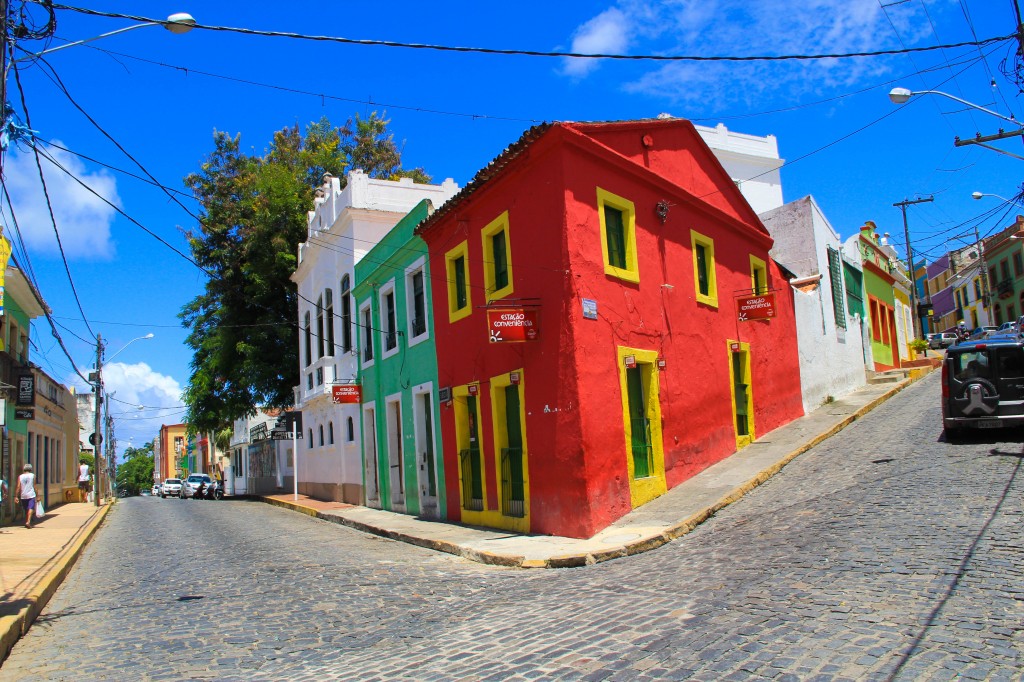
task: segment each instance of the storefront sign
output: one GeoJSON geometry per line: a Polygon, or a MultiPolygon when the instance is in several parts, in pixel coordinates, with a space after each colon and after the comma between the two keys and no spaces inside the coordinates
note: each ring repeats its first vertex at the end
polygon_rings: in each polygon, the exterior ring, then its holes
{"type": "Polygon", "coordinates": [[[737,301],[738,317],[739,321],[745,321],[765,319],[769,319],[775,316],[775,308],[774,293],[767,293],[759,295],[738,297],[737,301]]]}
{"type": "Polygon", "coordinates": [[[15,420],[30,420],[34,419],[34,409],[30,408],[15,408],[15,420]]]}
{"type": "Polygon", "coordinates": [[[583,298],[582,301],[582,310],[584,319],[596,320],[598,317],[597,301],[593,299],[583,298]]]}
{"type": "Polygon", "coordinates": [[[634,355],[627,355],[623,357],[625,367],[631,369],[636,368],[636,359],[634,355]]]}
{"type": "Polygon", "coordinates": [[[345,384],[347,385],[336,385],[332,386],[332,399],[334,404],[359,404],[361,401],[361,385],[345,384]]]}
{"type": "Polygon", "coordinates": [[[17,400],[16,405],[21,406],[33,406],[35,403],[35,376],[31,373],[17,375],[17,400]]]}
{"type": "Polygon", "coordinates": [[[487,310],[487,318],[490,342],[516,342],[535,341],[539,338],[538,311],[519,308],[501,308],[487,310]]]}
{"type": "Polygon", "coordinates": [[[250,442],[260,441],[268,438],[268,431],[266,423],[260,423],[250,428],[250,442]]]}

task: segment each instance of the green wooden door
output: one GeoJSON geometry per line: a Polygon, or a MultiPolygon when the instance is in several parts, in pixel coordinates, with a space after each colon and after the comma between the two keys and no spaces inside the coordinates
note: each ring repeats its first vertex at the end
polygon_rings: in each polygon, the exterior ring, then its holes
{"type": "Polygon", "coordinates": [[[507,447],[502,450],[502,511],[505,516],[523,517],[525,513],[525,494],[521,420],[520,415],[520,398],[518,385],[505,386],[505,414],[507,438],[507,447]]]}
{"type": "Polygon", "coordinates": [[[749,436],[748,416],[749,404],[748,384],[744,383],[745,377],[745,353],[741,351],[732,351],[734,389],[736,430],[738,436],[749,436]]]}
{"type": "Polygon", "coordinates": [[[643,369],[640,366],[626,369],[626,378],[628,398],[628,408],[631,426],[631,447],[634,467],[633,478],[645,478],[651,476],[653,467],[650,426],[650,421],[647,416],[646,402],[643,387],[643,369]]]}

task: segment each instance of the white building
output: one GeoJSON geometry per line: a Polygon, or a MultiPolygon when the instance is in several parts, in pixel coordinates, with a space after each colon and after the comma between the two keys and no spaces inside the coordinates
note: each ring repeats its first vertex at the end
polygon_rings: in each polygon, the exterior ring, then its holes
{"type": "Polygon", "coordinates": [[[755,212],[759,214],[780,207],[784,204],[780,170],[785,161],[779,158],[776,136],[760,136],[731,132],[722,123],[713,128],[695,125],[697,131],[727,172],[755,212]]]}
{"type": "Polygon", "coordinates": [[[298,247],[298,266],[291,278],[298,286],[299,351],[301,384],[296,389],[296,407],[303,412],[304,432],[299,454],[299,491],[314,498],[360,504],[364,503],[359,404],[333,404],[332,387],[355,383],[357,377],[356,316],[352,294],[355,264],[419,202],[427,198],[438,208],[460,189],[451,178],[438,185],[416,184],[409,178],[392,181],[372,179],[360,170],[352,170],[347,175],[344,190],[339,179],[327,174],[317,193],[314,210],[308,212],[308,239],[298,247]]]}
{"type": "Polygon", "coordinates": [[[283,412],[279,410],[266,411],[261,409],[254,416],[234,420],[233,431],[229,446],[228,463],[224,470],[225,493],[229,495],[262,495],[292,491],[294,484],[294,469],[293,444],[291,440],[270,440],[270,432],[283,412]]]}
{"type": "Polygon", "coordinates": [[[846,279],[845,271],[852,269],[858,273],[862,267],[860,263],[843,257],[843,242],[813,198],[809,196],[759,215],[775,241],[770,253],[771,257],[797,276],[790,283],[793,289],[804,412],[811,411],[830,399],[850,392],[866,383],[863,325],[860,315],[848,315],[846,279]]]}

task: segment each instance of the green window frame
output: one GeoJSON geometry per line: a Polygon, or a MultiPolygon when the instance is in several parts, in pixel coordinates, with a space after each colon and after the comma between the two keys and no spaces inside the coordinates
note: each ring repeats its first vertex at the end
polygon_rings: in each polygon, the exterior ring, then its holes
{"type": "Polygon", "coordinates": [[[513,293],[513,279],[508,211],[507,210],[483,228],[481,234],[483,258],[484,282],[487,298],[493,300],[506,297],[513,293]]]}
{"type": "Polygon", "coordinates": [[[697,302],[717,308],[719,304],[717,288],[716,265],[714,246],[714,241],[708,237],[691,229],[691,247],[693,255],[694,281],[697,302]]]}
{"type": "Polygon", "coordinates": [[[449,321],[454,322],[469,316],[472,310],[468,253],[468,243],[464,241],[446,253],[446,266],[448,297],[449,321]]]}
{"type": "Polygon", "coordinates": [[[836,326],[843,329],[847,329],[846,312],[844,304],[843,279],[843,271],[839,251],[828,245],[827,250],[831,288],[832,303],[836,326]]]}
{"type": "Polygon", "coordinates": [[[629,282],[638,283],[640,278],[636,242],[636,215],[634,202],[597,187],[597,204],[604,270],[605,274],[629,282]]]}

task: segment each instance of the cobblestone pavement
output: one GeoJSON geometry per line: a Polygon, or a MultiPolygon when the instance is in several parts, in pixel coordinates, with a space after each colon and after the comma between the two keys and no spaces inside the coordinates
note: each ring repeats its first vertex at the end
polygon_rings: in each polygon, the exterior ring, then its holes
{"type": "Polygon", "coordinates": [[[372,536],[259,503],[132,499],[120,503],[48,608],[0,669],[2,680],[160,679],[275,680],[520,680],[543,679],[598,680],[1021,680],[1024,603],[1021,432],[990,432],[954,445],[941,440],[938,372],[915,384],[841,433],[800,457],[777,476],[682,539],[648,553],[579,569],[532,571],[491,567],[372,536]]]}

